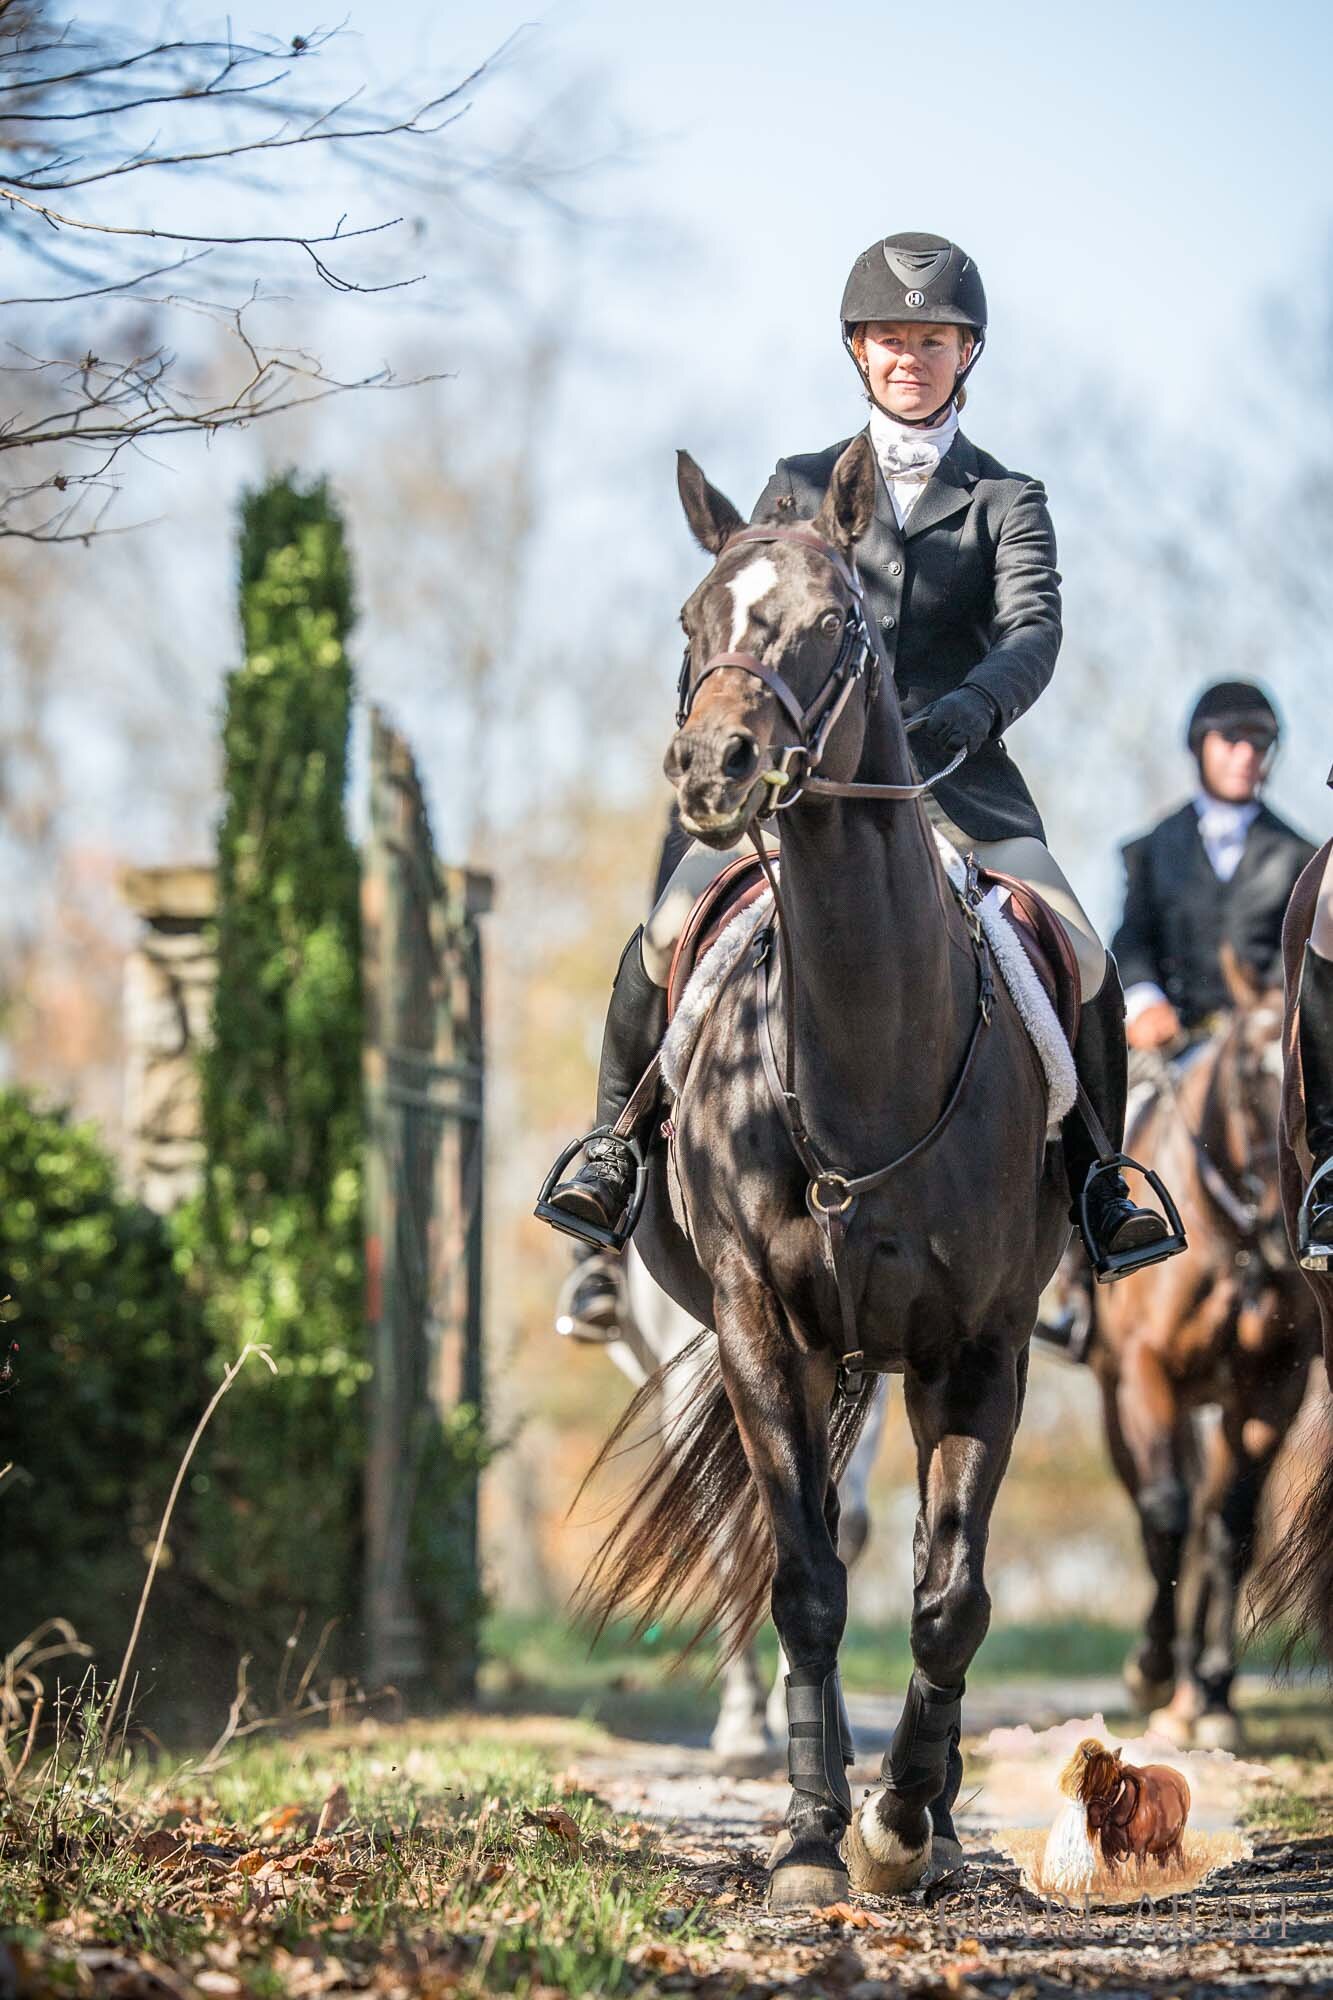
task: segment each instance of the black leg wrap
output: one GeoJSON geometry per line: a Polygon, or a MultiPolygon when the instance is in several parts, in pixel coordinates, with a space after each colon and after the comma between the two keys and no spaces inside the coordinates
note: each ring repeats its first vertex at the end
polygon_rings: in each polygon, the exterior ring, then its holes
{"type": "Polygon", "coordinates": [[[963,1681],[952,1687],[937,1687],[916,1669],[912,1674],[903,1711],[881,1768],[883,1778],[899,1795],[923,1795],[928,1802],[944,1791],[949,1772],[950,1752],[958,1746],[961,1729],[961,1700],[965,1685],[963,1681]]]}
{"type": "Polygon", "coordinates": [[[810,1795],[819,1805],[832,1805],[845,1821],[851,1818],[852,1801],[845,1769],[844,1718],[837,1670],[825,1673],[818,1669],[794,1668],[785,1680],[788,1718],[788,1773],[793,1790],[810,1795]]]}

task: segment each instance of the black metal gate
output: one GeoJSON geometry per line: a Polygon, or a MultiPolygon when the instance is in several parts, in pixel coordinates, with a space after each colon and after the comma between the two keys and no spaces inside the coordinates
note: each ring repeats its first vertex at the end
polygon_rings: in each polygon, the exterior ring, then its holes
{"type": "Polygon", "coordinates": [[[367,1116],[365,1192],[367,1303],[371,1363],[365,1517],[365,1670],[370,1683],[456,1696],[470,1690],[475,1669],[477,1581],[476,1451],[482,1411],[483,952],[477,919],[491,906],[491,877],[438,862],[416,768],[407,744],[377,710],[371,713],[370,829],[362,885],[365,1007],[364,1075],[367,1116]]]}

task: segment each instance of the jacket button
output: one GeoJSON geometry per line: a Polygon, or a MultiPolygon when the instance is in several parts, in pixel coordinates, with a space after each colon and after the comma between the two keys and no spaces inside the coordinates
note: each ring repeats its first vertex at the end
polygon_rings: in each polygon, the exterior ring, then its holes
{"type": "Polygon", "coordinates": [[[894,629],[896,622],[895,617],[891,614],[883,614],[880,621],[883,631],[890,631],[894,629]]]}
{"type": "Polygon", "coordinates": [[[903,565],[901,561],[895,560],[888,565],[888,573],[892,576],[897,576],[901,574],[903,569],[903,565]]]}

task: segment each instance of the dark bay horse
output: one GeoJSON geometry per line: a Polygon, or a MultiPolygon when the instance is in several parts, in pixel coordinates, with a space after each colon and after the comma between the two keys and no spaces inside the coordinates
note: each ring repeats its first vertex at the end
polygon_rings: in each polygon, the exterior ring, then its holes
{"type": "Polygon", "coordinates": [[[703,1028],[673,1118],[672,1163],[688,1235],[672,1219],[659,1152],[635,1242],[660,1284],[716,1335],[716,1355],[594,1564],[587,1591],[595,1612],[688,1603],[737,1643],[769,1604],[788,1660],[790,1807],[769,1867],[771,1907],[831,1902],[855,1888],[898,1893],[961,1855],[951,1815],[963,1772],[958,1744],[964,1677],[990,1620],[983,1568],[990,1517],[1020,1417],[1038,1298],[1070,1235],[1062,1159],[1048,1146],[1044,1073],[1006,990],[991,991],[985,949],[943,871],[922,807],[900,708],[850,565],[873,514],[876,467],[864,436],[843,453],[817,517],[751,528],[683,453],[679,484],[688,521],[715,564],[682,612],[691,652],[683,721],[665,759],[687,830],[717,850],[733,846],[774,796],[791,805],[781,813],[781,936],[764,931],[746,951],[703,1028]],[[872,1371],[902,1373],[920,1483],[911,1643],[915,1667],[880,1786],[852,1813],[837,1667],[847,1608],[835,1486],[874,1390],[872,1371]],[[743,1557],[721,1571],[709,1551],[717,1521],[726,1519],[743,1557]]]}
{"type": "MultiPolygon", "coordinates": [[[[1313,1446],[1315,1474],[1288,1531],[1255,1580],[1255,1627],[1282,1629],[1287,1657],[1302,1640],[1311,1643],[1333,1667],[1333,1402],[1326,1397],[1315,1415],[1313,1446]]],[[[1299,1032],[1299,987],[1302,958],[1312,929],[1323,874],[1333,845],[1330,841],[1313,858],[1297,882],[1288,905],[1283,934],[1286,1004],[1283,1028],[1284,1076],[1278,1139],[1281,1201],[1293,1255],[1299,1240],[1299,1210],[1312,1165],[1306,1134],[1299,1032]]],[[[1333,1391],[1333,1273],[1302,1272],[1321,1323],[1325,1386],[1333,1391]]]]}
{"type": "Polygon", "coordinates": [[[1282,1066],[1282,1000],[1228,956],[1224,968],[1235,1012],[1135,1120],[1130,1144],[1156,1163],[1177,1195],[1189,1241],[1185,1254],[1096,1293],[1091,1361],[1100,1386],[1108,1445],[1114,1468],[1135,1506],[1154,1591],[1141,1646],[1125,1664],[1130,1695],[1154,1713],[1153,1724],[1183,1744],[1236,1749],[1242,1738],[1232,1705],[1238,1600],[1252,1562],[1258,1510],[1272,1466],[1302,1403],[1318,1338],[1317,1316],[1287,1246],[1278,1195],[1276,1137],[1282,1066]]]}

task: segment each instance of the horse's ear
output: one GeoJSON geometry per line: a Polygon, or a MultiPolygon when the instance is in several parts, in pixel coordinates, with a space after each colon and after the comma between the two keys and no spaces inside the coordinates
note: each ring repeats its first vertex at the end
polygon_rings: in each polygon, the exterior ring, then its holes
{"type": "Polygon", "coordinates": [[[1219,960],[1224,982],[1233,1005],[1242,1012],[1255,1008],[1264,996],[1265,984],[1255,967],[1241,959],[1228,939],[1222,943],[1219,952],[1219,960]]]}
{"type": "Polygon", "coordinates": [[[701,469],[688,452],[678,450],[678,488],[686,517],[694,536],[706,551],[716,556],[731,535],[745,525],[741,516],[729,500],[708,482],[701,469]]]}
{"type": "Polygon", "coordinates": [[[835,464],[824,499],[812,526],[846,556],[869,529],[874,512],[876,471],[873,449],[867,434],[861,433],[852,441],[835,464]]]}

